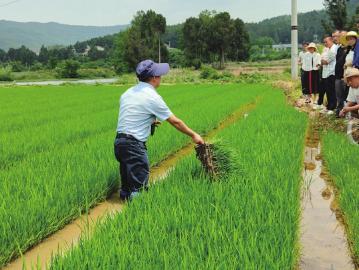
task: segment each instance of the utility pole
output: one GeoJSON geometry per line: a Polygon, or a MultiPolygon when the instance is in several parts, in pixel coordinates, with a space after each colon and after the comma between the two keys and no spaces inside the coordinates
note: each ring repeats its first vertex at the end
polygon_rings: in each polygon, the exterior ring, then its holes
{"type": "Polygon", "coordinates": [[[293,0],[291,1],[292,9],[291,30],[291,69],[292,79],[297,79],[298,77],[298,59],[297,61],[298,55],[298,25],[297,4],[297,0],[293,0]]]}

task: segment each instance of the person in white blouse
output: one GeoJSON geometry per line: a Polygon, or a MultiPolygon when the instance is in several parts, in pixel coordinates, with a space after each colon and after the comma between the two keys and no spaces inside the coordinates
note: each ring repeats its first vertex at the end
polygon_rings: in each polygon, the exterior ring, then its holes
{"type": "Polygon", "coordinates": [[[304,75],[303,74],[304,80],[304,94],[306,99],[306,103],[312,103],[312,96],[315,102],[319,89],[319,71],[321,60],[321,55],[317,52],[317,48],[315,43],[310,43],[307,48],[307,52],[302,56],[302,67],[304,75]]]}

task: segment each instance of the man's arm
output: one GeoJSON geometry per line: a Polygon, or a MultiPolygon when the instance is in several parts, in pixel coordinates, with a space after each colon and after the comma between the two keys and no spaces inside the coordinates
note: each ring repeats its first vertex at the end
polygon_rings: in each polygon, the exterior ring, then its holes
{"type": "Polygon", "coordinates": [[[359,104],[354,103],[349,101],[345,107],[344,107],[340,113],[340,116],[343,117],[349,112],[357,110],[359,110],[359,104]]]}
{"type": "Polygon", "coordinates": [[[191,137],[194,143],[199,144],[204,144],[204,141],[202,137],[187,126],[182,120],[178,118],[174,115],[171,115],[167,120],[168,122],[178,130],[183,133],[191,137]]]}

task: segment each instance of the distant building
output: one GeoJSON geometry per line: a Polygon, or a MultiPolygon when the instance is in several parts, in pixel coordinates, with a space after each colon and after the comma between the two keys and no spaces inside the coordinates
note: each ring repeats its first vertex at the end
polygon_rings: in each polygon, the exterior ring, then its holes
{"type": "Polygon", "coordinates": [[[286,50],[290,50],[291,48],[291,44],[274,44],[276,45],[272,45],[272,49],[277,51],[286,50]]]}
{"type": "MultiPolygon", "coordinates": [[[[291,44],[274,44],[276,45],[272,45],[272,49],[276,51],[289,50],[291,50],[291,44]]],[[[300,49],[302,48],[302,44],[299,44],[298,47],[300,49]]]]}

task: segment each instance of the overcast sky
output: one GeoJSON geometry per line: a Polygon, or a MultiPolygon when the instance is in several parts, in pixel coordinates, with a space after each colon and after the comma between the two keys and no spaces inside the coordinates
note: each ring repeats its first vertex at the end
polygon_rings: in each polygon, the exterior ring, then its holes
{"type": "MultiPolygon", "coordinates": [[[[103,26],[123,24],[128,24],[138,10],[145,10],[152,9],[164,15],[167,19],[167,24],[173,24],[183,22],[187,18],[191,16],[197,16],[203,9],[223,11],[229,11],[233,17],[238,17],[247,22],[255,22],[278,15],[290,14],[291,0],[204,0],[206,1],[187,0],[95,0],[0,0],[0,19],[26,22],[30,21],[45,22],[56,22],[68,24],[83,25],[94,25],[103,26]]],[[[298,11],[303,12],[323,8],[323,0],[298,0],[298,11]]]]}

